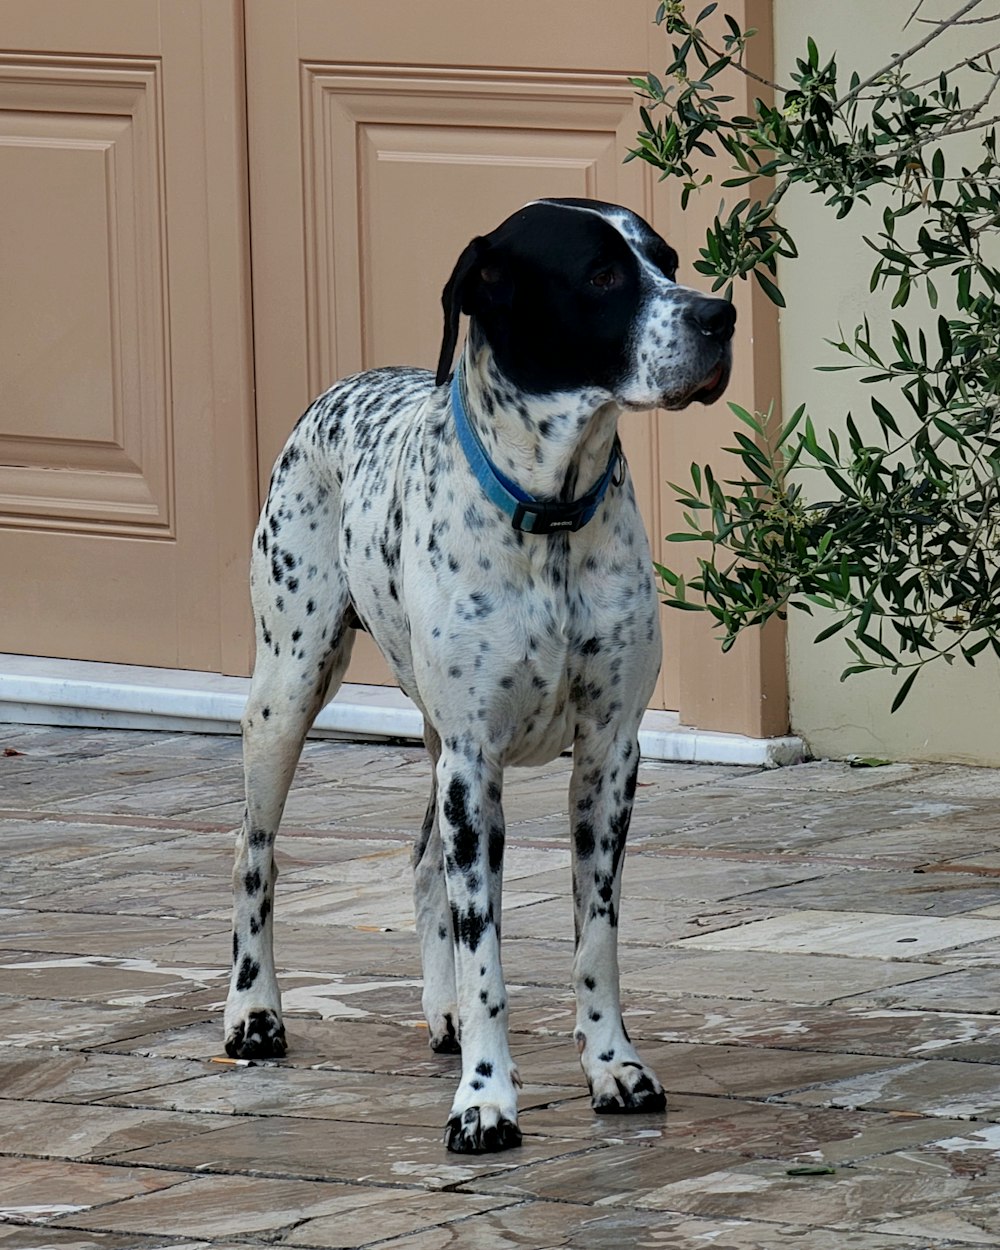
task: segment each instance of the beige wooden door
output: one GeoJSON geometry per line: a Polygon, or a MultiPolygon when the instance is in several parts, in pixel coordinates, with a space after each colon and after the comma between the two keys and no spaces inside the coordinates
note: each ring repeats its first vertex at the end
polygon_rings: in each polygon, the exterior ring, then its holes
{"type": "Polygon", "coordinates": [[[234,0],[0,0],[0,651],[236,672],[247,671],[249,649],[245,568],[255,502],[255,456],[251,383],[241,2],[234,0]]]}
{"type": "MultiPolygon", "coordinates": [[[[363,368],[396,363],[435,367],[441,335],[440,292],[459,252],[473,235],[486,232],[526,201],[541,196],[589,196],[629,205],[670,233],[666,200],[641,162],[621,163],[637,129],[636,102],[626,75],[640,72],[662,58],[662,36],[653,26],[648,0],[506,0],[501,5],[469,0],[386,0],[374,5],[325,0],[247,0],[247,63],[260,476],[265,485],[274,458],[305,403],[339,376],[363,368]]],[[[663,535],[660,425],[653,417],[628,416],[621,428],[650,535],[663,535]]],[[[679,658],[668,619],[666,659],[655,705],[677,708],[679,658]]],[[[389,680],[373,647],[364,638],[350,675],[354,680],[389,680]]]]}

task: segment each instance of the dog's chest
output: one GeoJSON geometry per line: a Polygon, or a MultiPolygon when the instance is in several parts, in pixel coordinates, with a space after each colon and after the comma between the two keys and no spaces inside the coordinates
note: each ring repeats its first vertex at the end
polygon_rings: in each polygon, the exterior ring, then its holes
{"type": "Polygon", "coordinates": [[[626,709],[645,706],[659,663],[658,619],[648,547],[628,481],[607,509],[577,535],[520,535],[483,495],[451,439],[436,437],[434,423],[418,421],[382,446],[378,475],[370,480],[363,466],[353,491],[343,497],[341,553],[353,603],[403,687],[441,734],[464,735],[489,743],[511,764],[551,759],[572,742],[580,717],[610,723],[626,709]]]}

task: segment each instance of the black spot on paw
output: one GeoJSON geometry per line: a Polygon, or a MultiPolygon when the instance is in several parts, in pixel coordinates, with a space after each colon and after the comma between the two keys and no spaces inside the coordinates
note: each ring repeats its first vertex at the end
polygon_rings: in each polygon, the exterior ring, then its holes
{"type": "Polygon", "coordinates": [[[273,1011],[259,1010],[250,1013],[246,1021],[241,1021],[225,1041],[225,1051],[232,1058],[281,1058],[287,1053],[287,1043],[283,1023],[273,1011]]]}
{"type": "Polygon", "coordinates": [[[519,1147],[522,1142],[522,1135],[516,1123],[501,1117],[497,1124],[486,1128],[482,1127],[478,1109],[474,1107],[466,1110],[462,1117],[453,1116],[446,1126],[444,1139],[448,1151],[471,1154],[492,1153],[519,1147]]]}
{"type": "Polygon", "coordinates": [[[461,1047],[451,1015],[446,1013],[445,1020],[445,1033],[438,1037],[430,1037],[430,1047],[436,1054],[461,1054],[461,1047]]]}
{"type": "Polygon", "coordinates": [[[592,1102],[593,1109],[600,1114],[648,1114],[661,1113],[666,1110],[666,1093],[657,1087],[648,1075],[644,1075],[631,1090],[616,1078],[619,1096],[603,1095],[592,1102]]]}

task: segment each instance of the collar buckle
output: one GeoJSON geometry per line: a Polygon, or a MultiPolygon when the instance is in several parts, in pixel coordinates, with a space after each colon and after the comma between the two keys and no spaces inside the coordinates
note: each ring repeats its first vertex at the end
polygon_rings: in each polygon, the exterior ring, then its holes
{"type": "Polygon", "coordinates": [[[577,532],[586,521],[586,510],[573,507],[571,513],[554,504],[532,501],[522,501],[517,504],[511,518],[512,527],[516,530],[529,533],[546,535],[555,532],[577,532]]]}

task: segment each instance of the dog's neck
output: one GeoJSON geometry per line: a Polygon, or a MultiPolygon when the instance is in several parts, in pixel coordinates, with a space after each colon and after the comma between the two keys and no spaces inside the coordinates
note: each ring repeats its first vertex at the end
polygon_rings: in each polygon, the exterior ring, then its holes
{"type": "Polygon", "coordinates": [[[487,343],[465,343],[462,356],[469,419],[493,465],[530,495],[538,499],[570,500],[586,493],[606,471],[612,451],[621,409],[603,389],[596,387],[527,397],[502,374],[487,343]]]}

